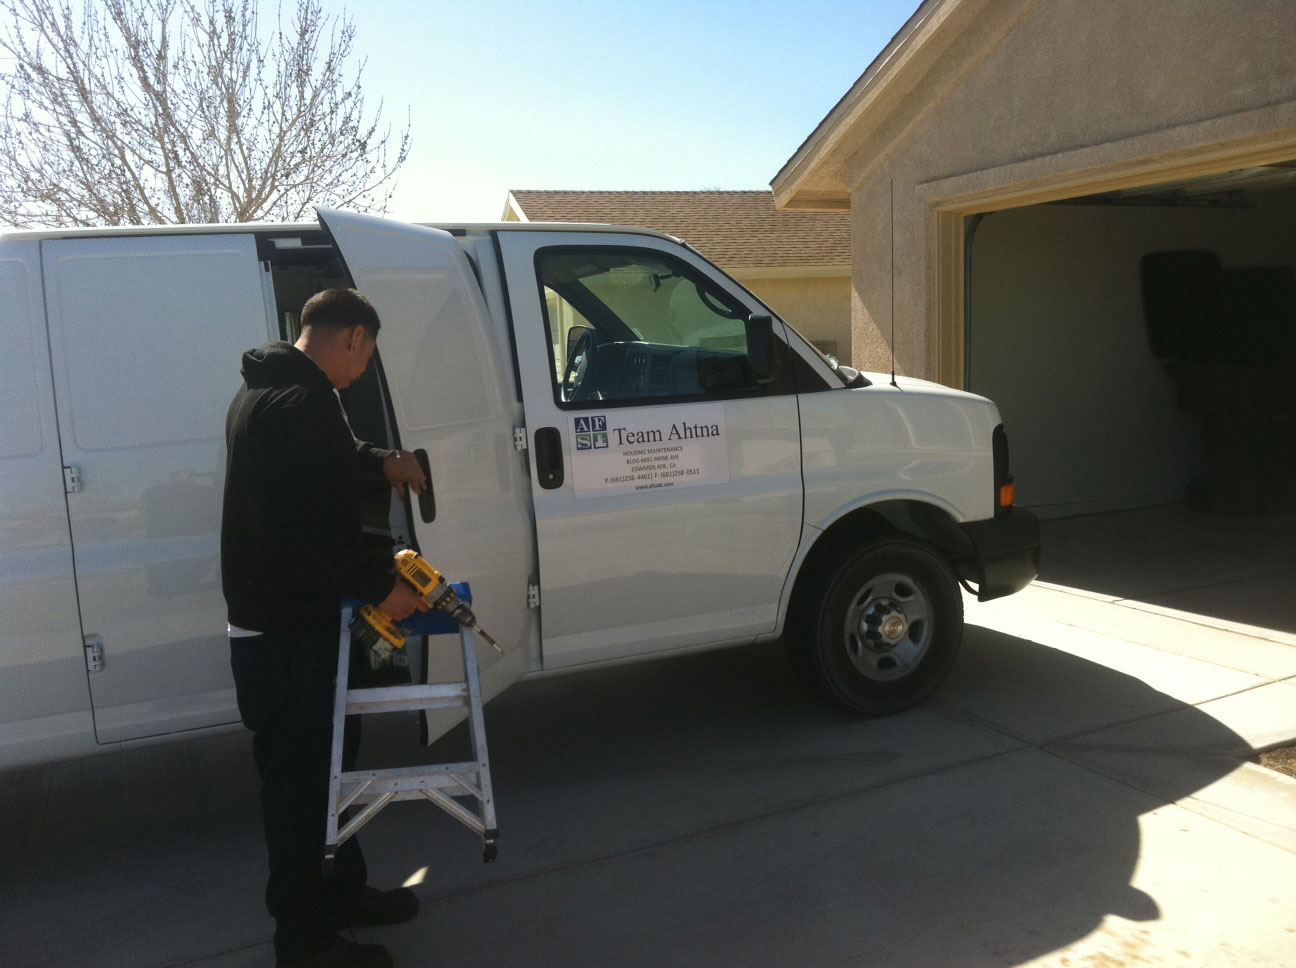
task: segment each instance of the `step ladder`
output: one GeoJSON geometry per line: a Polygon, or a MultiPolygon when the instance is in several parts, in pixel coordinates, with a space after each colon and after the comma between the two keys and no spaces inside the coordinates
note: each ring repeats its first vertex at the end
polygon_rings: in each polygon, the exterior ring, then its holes
{"type": "MultiPolygon", "coordinates": [[[[338,848],[392,801],[426,799],[482,836],[484,863],[496,858],[498,836],[483,715],[475,632],[436,610],[419,613],[397,625],[409,636],[458,634],[462,650],[464,681],[448,683],[352,689],[348,687],[351,635],[348,624],[361,602],[347,599],[342,607],[333,725],[329,795],[324,864],[326,873],[332,870],[338,848]],[[345,716],[423,710],[466,707],[473,760],[389,769],[344,772],[342,766],[345,716]],[[353,806],[361,809],[339,828],[341,814],[353,806]],[[457,800],[468,799],[468,806],[457,800]]],[[[471,604],[471,592],[467,583],[451,583],[461,599],[471,604]]]]}

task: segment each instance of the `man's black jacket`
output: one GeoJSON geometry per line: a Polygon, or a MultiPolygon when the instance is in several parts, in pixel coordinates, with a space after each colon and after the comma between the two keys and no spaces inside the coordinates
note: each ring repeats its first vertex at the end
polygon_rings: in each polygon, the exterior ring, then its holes
{"type": "Polygon", "coordinates": [[[381,463],[391,452],[354,440],[329,379],[310,358],[287,342],[272,342],[244,354],[242,368],[244,383],[231,402],[226,425],[228,456],[221,535],[222,580],[230,624],[249,630],[270,633],[335,628],[341,599],[345,594],[376,603],[389,595],[395,580],[392,571],[361,551],[359,474],[381,472],[381,463]]]}

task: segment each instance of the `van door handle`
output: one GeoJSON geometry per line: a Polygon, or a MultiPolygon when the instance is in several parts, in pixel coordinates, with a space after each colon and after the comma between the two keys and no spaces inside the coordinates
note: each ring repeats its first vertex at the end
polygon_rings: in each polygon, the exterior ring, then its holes
{"type": "Polygon", "coordinates": [[[418,494],[418,504],[422,521],[426,523],[434,522],[436,515],[436,504],[428,455],[425,449],[416,449],[413,453],[427,481],[425,488],[418,494]]]}
{"type": "Polygon", "coordinates": [[[539,485],[545,489],[556,489],[564,484],[564,473],[561,436],[560,431],[555,427],[542,427],[535,431],[535,459],[539,485]]]}

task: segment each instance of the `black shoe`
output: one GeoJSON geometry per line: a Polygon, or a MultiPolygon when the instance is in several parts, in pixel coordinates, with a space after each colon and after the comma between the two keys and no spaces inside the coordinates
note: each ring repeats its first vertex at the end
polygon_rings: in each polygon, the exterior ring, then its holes
{"type": "Polygon", "coordinates": [[[403,887],[385,891],[369,886],[365,886],[341,902],[338,907],[335,922],[339,926],[368,926],[397,924],[414,918],[419,910],[419,901],[413,891],[403,887]]]}
{"type": "Polygon", "coordinates": [[[330,946],[306,957],[298,959],[277,961],[277,968],[394,968],[394,962],[388,950],[381,944],[359,944],[336,936],[331,939],[330,946]]]}

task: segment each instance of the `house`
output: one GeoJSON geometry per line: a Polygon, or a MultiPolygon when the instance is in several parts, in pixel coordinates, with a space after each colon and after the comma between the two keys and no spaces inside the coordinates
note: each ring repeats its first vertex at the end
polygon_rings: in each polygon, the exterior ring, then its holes
{"type": "Polygon", "coordinates": [[[1051,516],[1170,503],[1185,498],[1227,514],[1296,506],[1296,38],[1296,5],[1284,0],[926,0],[781,169],[770,184],[780,211],[848,213],[852,221],[853,362],[876,370],[895,356],[900,371],[986,394],[999,402],[1010,434],[1020,502],[1051,516]]]}
{"type": "Polygon", "coordinates": [[[504,221],[590,222],[645,226],[685,240],[743,284],[821,350],[846,362],[851,359],[849,217],[843,213],[777,211],[770,191],[577,191],[515,190],[509,193],[503,216],[504,221]]]}

